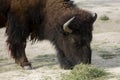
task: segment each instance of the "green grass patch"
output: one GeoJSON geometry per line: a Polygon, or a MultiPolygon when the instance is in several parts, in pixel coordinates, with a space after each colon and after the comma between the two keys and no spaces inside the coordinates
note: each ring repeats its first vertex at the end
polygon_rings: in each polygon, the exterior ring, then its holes
{"type": "Polygon", "coordinates": [[[105,21],[109,20],[109,17],[106,15],[101,15],[100,18],[100,20],[105,21]]]}
{"type": "Polygon", "coordinates": [[[108,80],[106,79],[108,74],[104,69],[103,69],[95,67],[96,66],[89,65],[79,64],[81,65],[77,65],[69,74],[63,75],[61,80],[108,80]]]}

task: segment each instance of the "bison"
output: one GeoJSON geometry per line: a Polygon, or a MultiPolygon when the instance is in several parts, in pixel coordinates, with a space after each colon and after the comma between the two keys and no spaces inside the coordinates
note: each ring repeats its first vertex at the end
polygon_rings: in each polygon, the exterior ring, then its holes
{"type": "Polygon", "coordinates": [[[65,69],[71,69],[77,64],[83,63],[86,64],[90,64],[91,62],[91,45],[93,25],[97,17],[97,14],[92,12],[81,9],[79,9],[74,3],[73,5],[73,1],[67,0],[0,0],[0,27],[5,26],[6,26],[7,42],[12,58],[15,59],[15,62],[25,69],[30,69],[32,68],[31,64],[28,60],[25,53],[26,44],[26,40],[30,37],[30,40],[34,41],[49,40],[55,47],[57,51],[57,56],[60,63],[60,66],[65,69]]]}

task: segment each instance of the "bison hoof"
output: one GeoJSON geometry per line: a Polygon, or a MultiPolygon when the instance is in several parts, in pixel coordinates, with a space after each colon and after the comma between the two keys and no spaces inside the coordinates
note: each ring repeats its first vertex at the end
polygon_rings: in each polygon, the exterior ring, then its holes
{"type": "Polygon", "coordinates": [[[27,70],[31,70],[32,68],[32,66],[26,65],[28,66],[24,66],[23,69],[27,70]]]}

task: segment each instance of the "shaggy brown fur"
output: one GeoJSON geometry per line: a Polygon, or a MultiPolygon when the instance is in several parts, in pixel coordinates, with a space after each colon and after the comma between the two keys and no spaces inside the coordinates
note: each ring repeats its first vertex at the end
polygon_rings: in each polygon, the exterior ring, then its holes
{"type": "MultiPolygon", "coordinates": [[[[25,54],[26,40],[30,35],[32,41],[33,40],[41,40],[45,39],[49,40],[55,45],[58,52],[58,59],[62,68],[68,69],[72,69],[76,64],[83,63],[91,63],[91,52],[90,43],[92,39],[92,26],[94,22],[96,19],[97,15],[96,15],[93,17],[92,13],[88,12],[89,11],[82,10],[78,8],[69,0],[0,0],[0,8],[0,14],[5,15],[5,16],[7,19],[9,24],[6,30],[6,33],[8,37],[7,41],[9,48],[11,52],[11,56],[15,59],[15,62],[19,64],[23,67],[27,66],[31,66],[31,64],[29,63],[25,54]],[[75,18],[69,25],[69,27],[72,31],[72,33],[65,32],[63,29],[63,25],[72,17],[76,17],[75,18]],[[3,10],[4,6],[6,8],[3,10]]],[[[2,24],[6,22],[6,19],[4,22],[0,22],[0,24],[2,24]]],[[[0,17],[1,19],[1,15],[0,17]]]]}
{"type": "Polygon", "coordinates": [[[5,27],[3,26],[7,26],[5,25],[7,21],[7,18],[5,16],[1,15],[0,16],[0,28],[5,27]]]}

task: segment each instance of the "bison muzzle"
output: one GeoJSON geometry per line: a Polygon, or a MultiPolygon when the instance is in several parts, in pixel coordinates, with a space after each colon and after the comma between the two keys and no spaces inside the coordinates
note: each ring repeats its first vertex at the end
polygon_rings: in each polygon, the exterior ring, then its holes
{"type": "Polygon", "coordinates": [[[97,13],[92,13],[88,11],[80,9],[71,1],[69,0],[0,0],[0,27],[6,26],[6,31],[7,37],[8,35],[7,42],[8,46],[11,53],[12,58],[14,58],[16,63],[23,67],[23,68],[28,69],[32,68],[26,56],[25,51],[26,45],[26,41],[30,35],[30,39],[33,41],[49,40],[55,47],[57,51],[57,56],[60,63],[60,66],[65,69],[71,69],[77,64],[83,63],[86,64],[90,64],[91,62],[91,45],[90,45],[92,38],[93,23],[94,23],[97,17],[97,13]]]}

